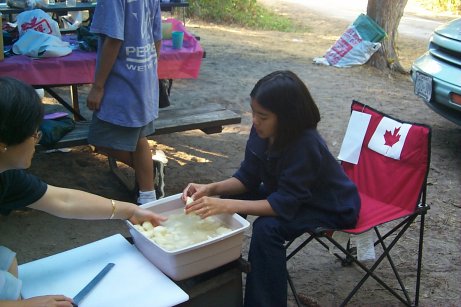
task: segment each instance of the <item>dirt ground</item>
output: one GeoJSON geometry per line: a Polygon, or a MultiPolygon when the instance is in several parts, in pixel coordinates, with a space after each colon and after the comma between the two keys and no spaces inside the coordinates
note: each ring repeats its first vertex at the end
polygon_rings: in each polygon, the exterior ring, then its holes
{"type": "MultiPolygon", "coordinates": [[[[275,70],[286,69],[294,71],[306,82],[320,109],[322,117],[319,129],[334,154],[338,153],[348,120],[351,101],[355,99],[401,119],[432,125],[432,159],[429,179],[428,202],[432,208],[427,214],[420,301],[420,306],[459,306],[461,302],[460,212],[461,128],[434,113],[415,95],[408,75],[395,75],[365,66],[341,69],[312,64],[314,58],[323,55],[342,33],[349,23],[321,16],[294,4],[284,6],[276,0],[264,0],[263,2],[307,25],[310,31],[302,33],[286,33],[248,30],[236,27],[220,26],[189,20],[186,26],[200,38],[206,53],[198,80],[174,80],[171,99],[174,106],[192,107],[211,102],[218,102],[242,115],[242,124],[225,127],[222,133],[209,135],[196,131],[163,135],[152,139],[167,155],[166,195],[178,194],[190,182],[209,182],[223,179],[233,174],[240,164],[251,122],[249,103],[249,92],[258,79],[275,70]]],[[[24,263],[88,243],[116,233],[128,235],[127,227],[120,221],[89,221],[63,220],[34,210],[17,211],[7,217],[0,217],[1,243],[17,251],[19,263],[24,263]]],[[[68,153],[36,153],[30,171],[53,185],[81,189],[115,199],[130,200],[131,196],[109,171],[107,159],[91,152],[88,146],[74,148],[68,153]]],[[[310,246],[287,265],[299,292],[312,298],[322,306],[337,306],[358,279],[359,273],[355,267],[344,268],[325,250],[310,246]]],[[[400,306],[399,302],[374,282],[368,281],[351,302],[351,306],[400,306]]],[[[416,232],[397,247],[396,266],[403,270],[405,280],[413,280],[416,245],[416,232]]],[[[414,59],[425,51],[427,42],[401,36],[398,43],[402,64],[407,68],[414,59]]],[[[243,256],[246,257],[251,231],[245,237],[243,256]]],[[[85,101],[88,87],[82,85],[80,100],[85,101]]],[[[294,304],[291,295],[289,303],[294,304]]]]}

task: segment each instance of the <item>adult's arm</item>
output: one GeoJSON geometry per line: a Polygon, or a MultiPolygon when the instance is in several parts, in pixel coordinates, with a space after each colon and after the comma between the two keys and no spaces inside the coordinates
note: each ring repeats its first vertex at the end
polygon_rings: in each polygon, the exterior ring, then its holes
{"type": "Polygon", "coordinates": [[[146,221],[151,221],[158,225],[164,218],[148,210],[143,209],[132,203],[118,201],[114,201],[114,206],[112,200],[93,194],[78,190],[57,187],[49,185],[45,194],[36,202],[28,207],[46,212],[53,215],[64,218],[87,219],[87,220],[102,219],[127,219],[136,224],[146,221]]]}

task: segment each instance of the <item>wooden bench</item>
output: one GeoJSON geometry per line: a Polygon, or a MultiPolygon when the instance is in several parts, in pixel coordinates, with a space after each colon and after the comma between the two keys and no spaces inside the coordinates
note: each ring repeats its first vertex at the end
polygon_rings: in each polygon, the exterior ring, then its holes
{"type": "MultiPolygon", "coordinates": [[[[159,110],[159,117],[155,120],[156,130],[152,135],[157,135],[199,129],[208,134],[220,133],[225,125],[238,124],[242,121],[240,115],[215,103],[210,103],[202,106],[192,107],[187,109],[170,107],[159,110]]],[[[51,148],[38,145],[36,150],[55,149],[85,145],[89,144],[87,139],[90,123],[89,121],[77,121],[75,129],[67,134],[57,143],[51,148]]],[[[119,169],[116,160],[109,157],[108,162],[111,171],[122,184],[126,187],[128,191],[133,192],[136,188],[134,178],[130,178],[119,169]]]]}
{"type": "MultiPolygon", "coordinates": [[[[153,135],[157,135],[192,130],[199,129],[208,134],[220,133],[225,125],[237,124],[241,122],[241,117],[236,113],[227,109],[220,105],[215,103],[208,103],[208,104],[196,107],[186,108],[178,108],[170,107],[159,110],[159,116],[155,121],[156,131],[153,135]]],[[[70,132],[52,147],[37,146],[37,150],[55,149],[78,146],[89,144],[87,139],[90,121],[77,121],[75,129],[70,132]]]]}

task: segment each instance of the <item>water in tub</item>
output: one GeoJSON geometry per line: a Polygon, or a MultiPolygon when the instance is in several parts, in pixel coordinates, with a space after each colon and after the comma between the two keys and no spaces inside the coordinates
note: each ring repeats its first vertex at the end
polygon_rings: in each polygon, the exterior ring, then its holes
{"type": "Polygon", "coordinates": [[[212,216],[202,219],[195,214],[184,214],[184,210],[180,208],[181,209],[173,210],[165,214],[169,218],[162,225],[155,227],[149,222],[145,222],[141,225],[134,225],[135,228],[148,238],[164,249],[170,251],[186,248],[187,247],[222,235],[231,232],[231,229],[227,228],[219,219],[212,216]]]}

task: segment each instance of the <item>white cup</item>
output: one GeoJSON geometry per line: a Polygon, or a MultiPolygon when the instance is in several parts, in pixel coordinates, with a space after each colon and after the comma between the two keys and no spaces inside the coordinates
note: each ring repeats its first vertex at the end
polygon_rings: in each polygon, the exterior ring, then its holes
{"type": "Polygon", "coordinates": [[[77,6],[76,5],[76,0],[66,0],[66,6],[73,7],[77,6]]]}

